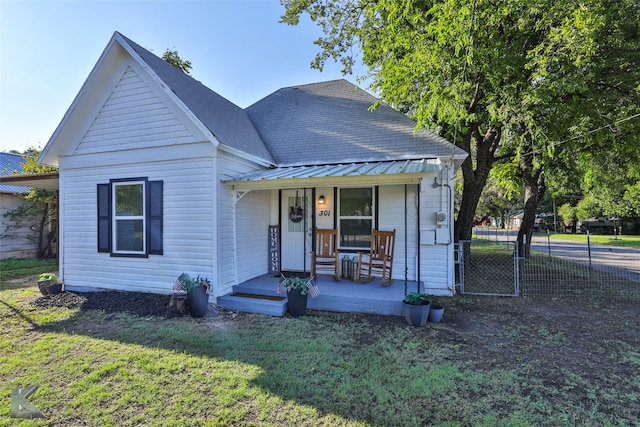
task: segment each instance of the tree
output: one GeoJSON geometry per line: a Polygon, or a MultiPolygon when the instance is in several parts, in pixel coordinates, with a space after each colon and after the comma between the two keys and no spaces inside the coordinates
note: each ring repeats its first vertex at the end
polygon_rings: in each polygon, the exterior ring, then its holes
{"type": "Polygon", "coordinates": [[[455,240],[471,238],[472,222],[481,193],[496,162],[512,163],[510,179],[520,179],[524,184],[525,214],[518,241],[533,230],[536,208],[546,191],[545,171],[559,168],[570,146],[591,149],[621,142],[607,131],[589,138],[570,139],[605,124],[611,125],[638,110],[638,85],[640,5],[635,0],[613,0],[605,5],[600,1],[546,0],[527,2],[515,0],[429,0],[411,1],[381,0],[374,2],[362,0],[282,0],[286,9],[283,22],[296,25],[301,14],[306,13],[323,28],[324,36],[314,42],[321,48],[312,66],[321,69],[327,59],[342,61],[344,73],[350,73],[359,51],[368,70],[372,88],[380,92],[383,100],[413,118],[419,127],[428,127],[438,132],[471,154],[462,165],[464,190],[455,226],[455,240]]]}
{"type": "Polygon", "coordinates": [[[572,233],[575,233],[576,229],[577,211],[576,207],[568,203],[561,205],[558,210],[558,214],[562,219],[565,225],[565,226],[571,224],[572,233]]]}
{"type": "Polygon", "coordinates": [[[187,60],[182,60],[177,50],[171,50],[167,48],[163,55],[162,54],[162,59],[174,66],[189,76],[192,68],[191,62],[187,60]]]}
{"type": "MultiPolygon", "coordinates": [[[[36,188],[32,188],[31,192],[23,197],[26,203],[15,209],[7,211],[3,215],[11,221],[4,232],[10,233],[20,228],[27,227],[33,231],[32,239],[36,249],[36,256],[40,258],[51,257],[55,255],[54,244],[57,239],[57,229],[56,225],[57,211],[57,196],[55,192],[36,188]]],[[[40,165],[37,161],[40,151],[32,147],[21,154],[24,160],[21,164],[23,168],[22,174],[31,174],[55,172],[56,168],[40,165]]]]}
{"type": "Polygon", "coordinates": [[[521,210],[522,202],[522,185],[518,185],[514,180],[506,183],[515,185],[501,185],[501,180],[500,175],[504,172],[504,168],[494,167],[488,177],[487,182],[483,190],[476,209],[476,217],[483,218],[488,216],[496,218],[499,226],[504,228],[506,223],[505,218],[505,214],[514,213],[521,210]]]}

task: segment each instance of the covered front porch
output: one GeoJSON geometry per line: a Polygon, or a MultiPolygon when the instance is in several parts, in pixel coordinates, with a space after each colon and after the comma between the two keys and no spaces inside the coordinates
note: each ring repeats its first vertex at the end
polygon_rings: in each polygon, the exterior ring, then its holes
{"type": "MultiPolygon", "coordinates": [[[[401,316],[402,304],[405,292],[418,291],[418,284],[414,281],[394,280],[390,287],[383,287],[379,278],[367,283],[357,283],[345,277],[337,283],[332,276],[321,275],[313,280],[320,290],[320,295],[314,298],[308,297],[308,309],[342,312],[367,313],[394,316],[401,316]]],[[[217,298],[217,304],[227,309],[278,316],[282,316],[287,310],[286,294],[277,295],[277,285],[281,278],[273,274],[268,274],[251,279],[233,287],[233,293],[217,298]]]]}

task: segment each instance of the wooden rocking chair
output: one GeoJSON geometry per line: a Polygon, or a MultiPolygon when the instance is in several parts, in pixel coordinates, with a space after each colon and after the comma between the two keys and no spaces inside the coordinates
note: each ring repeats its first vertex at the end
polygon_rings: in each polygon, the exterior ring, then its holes
{"type": "Polygon", "coordinates": [[[358,266],[359,272],[359,281],[363,283],[369,282],[380,276],[382,285],[386,287],[391,285],[395,238],[395,229],[392,231],[387,231],[373,230],[372,234],[371,247],[369,253],[360,253],[358,266]]]}
{"type": "Polygon", "coordinates": [[[340,281],[339,264],[339,253],[337,249],[337,229],[320,229],[316,228],[316,250],[311,253],[311,275],[317,278],[317,274],[332,274],[335,281],[340,281]]]}

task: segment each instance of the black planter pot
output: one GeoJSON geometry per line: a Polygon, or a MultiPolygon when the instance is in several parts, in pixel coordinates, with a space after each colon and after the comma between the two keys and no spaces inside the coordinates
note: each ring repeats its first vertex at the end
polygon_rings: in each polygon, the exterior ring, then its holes
{"type": "Polygon", "coordinates": [[[187,293],[187,301],[189,308],[190,313],[192,316],[197,318],[204,317],[207,311],[208,307],[208,303],[209,295],[206,291],[205,286],[196,286],[187,293]]]}
{"type": "Polygon", "coordinates": [[[42,295],[48,295],[49,293],[48,289],[47,291],[48,282],[38,282],[38,287],[42,295]]]}
{"type": "Polygon", "coordinates": [[[431,304],[425,305],[414,305],[403,302],[403,312],[405,319],[409,325],[414,326],[424,326],[426,323],[429,316],[431,304]]]}
{"type": "Polygon", "coordinates": [[[298,317],[304,315],[306,310],[308,294],[301,295],[301,289],[293,289],[287,292],[288,305],[289,311],[293,317],[298,317]]]}
{"type": "Polygon", "coordinates": [[[46,286],[46,291],[47,289],[48,294],[57,294],[62,292],[62,283],[59,283],[55,284],[46,286]]]}

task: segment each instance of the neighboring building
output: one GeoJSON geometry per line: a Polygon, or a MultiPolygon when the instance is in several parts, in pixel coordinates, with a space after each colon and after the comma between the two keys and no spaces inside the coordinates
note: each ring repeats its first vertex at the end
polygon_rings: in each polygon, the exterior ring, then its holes
{"type": "Polygon", "coordinates": [[[371,229],[397,230],[394,277],[421,281],[428,292],[441,295],[454,294],[453,199],[450,194],[454,173],[468,154],[428,130],[415,131],[415,123],[386,105],[370,110],[377,99],[345,80],[341,80],[283,88],[243,110],[122,35],[116,32],[39,158],[41,163],[59,167],[61,237],[60,246],[60,272],[67,289],[111,289],[171,293],[176,277],[183,272],[209,276],[214,298],[230,293],[233,285],[279,270],[308,271],[313,227],[338,228],[342,254],[352,254],[368,248],[371,229]],[[301,217],[288,215],[294,209],[301,217]]]}
{"type": "MultiPolygon", "coordinates": [[[[27,187],[12,185],[0,184],[0,259],[14,258],[18,259],[34,257],[36,253],[37,244],[34,240],[35,234],[31,227],[32,223],[28,221],[22,223],[20,227],[16,227],[16,223],[6,216],[7,212],[13,211],[23,205],[33,203],[25,201],[23,197],[31,192],[31,188],[27,187]]],[[[22,164],[24,161],[22,155],[0,152],[0,176],[8,176],[22,173],[23,169],[22,164]]]]}

